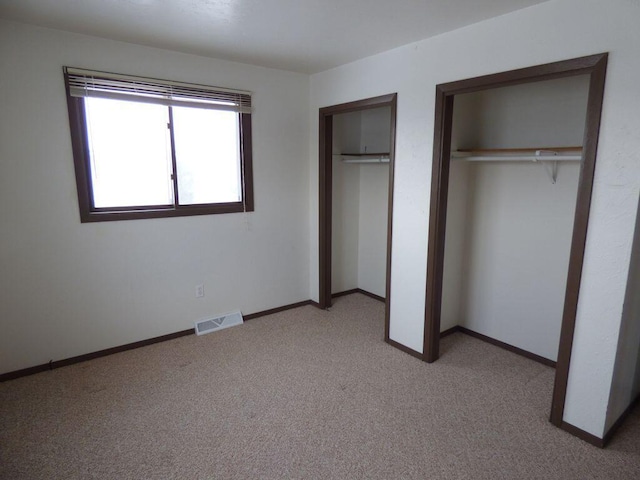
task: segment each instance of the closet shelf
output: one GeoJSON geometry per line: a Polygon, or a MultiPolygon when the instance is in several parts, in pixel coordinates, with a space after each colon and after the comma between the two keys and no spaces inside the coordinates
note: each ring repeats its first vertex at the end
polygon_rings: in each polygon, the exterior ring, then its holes
{"type": "Polygon", "coordinates": [[[336,154],[341,158],[344,163],[389,163],[390,159],[390,152],[381,152],[379,153],[346,153],[336,154]]]}
{"type": "Polygon", "coordinates": [[[533,148],[493,149],[460,149],[451,153],[451,158],[457,160],[462,160],[470,162],[498,162],[502,161],[509,162],[539,162],[546,170],[553,184],[556,184],[557,174],[557,166],[558,162],[571,161],[582,161],[582,147],[576,146],[574,147],[555,147],[533,148]]]}

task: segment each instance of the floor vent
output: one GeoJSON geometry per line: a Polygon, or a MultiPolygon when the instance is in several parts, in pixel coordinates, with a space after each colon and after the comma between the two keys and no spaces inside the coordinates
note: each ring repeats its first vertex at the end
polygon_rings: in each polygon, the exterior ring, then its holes
{"type": "Polygon", "coordinates": [[[197,335],[201,335],[215,331],[242,324],[243,320],[241,312],[237,311],[209,319],[200,320],[195,322],[195,332],[197,335]]]}

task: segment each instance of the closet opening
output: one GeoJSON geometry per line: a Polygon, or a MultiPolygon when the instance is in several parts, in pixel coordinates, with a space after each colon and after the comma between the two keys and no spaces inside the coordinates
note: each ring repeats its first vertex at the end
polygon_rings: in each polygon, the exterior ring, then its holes
{"type": "Polygon", "coordinates": [[[361,292],[385,302],[385,340],[388,340],[389,322],[392,209],[396,112],[397,94],[391,94],[327,107],[319,109],[319,308],[326,309],[332,305],[332,297],[354,292],[361,292]]]}
{"type": "Polygon", "coordinates": [[[600,124],[607,58],[606,53],[437,85],[428,247],[423,360],[431,363],[438,359],[441,331],[465,331],[556,367],[550,419],[554,425],[570,430],[572,426],[562,423],[586,238],[600,124]],[[541,110],[533,95],[555,87],[566,96],[547,102],[560,118],[566,114],[560,108],[565,104],[581,118],[579,124],[568,125],[559,118],[540,119],[541,110]],[[536,331],[531,315],[537,314],[542,318],[541,328],[536,331]],[[520,126],[508,123],[512,113],[523,122],[520,126]],[[521,325],[507,325],[508,318],[520,319],[521,325]],[[528,113],[522,116],[523,100],[528,113]],[[457,281],[460,289],[451,288],[457,281]]]}

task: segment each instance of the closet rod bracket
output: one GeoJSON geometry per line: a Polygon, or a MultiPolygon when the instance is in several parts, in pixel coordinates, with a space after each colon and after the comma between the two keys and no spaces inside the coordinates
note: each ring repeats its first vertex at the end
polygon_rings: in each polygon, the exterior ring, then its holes
{"type": "Polygon", "coordinates": [[[536,150],[534,160],[542,164],[550,179],[552,184],[556,184],[557,178],[558,164],[558,160],[541,160],[536,157],[550,157],[558,155],[558,153],[554,151],[542,150],[536,150]]]}

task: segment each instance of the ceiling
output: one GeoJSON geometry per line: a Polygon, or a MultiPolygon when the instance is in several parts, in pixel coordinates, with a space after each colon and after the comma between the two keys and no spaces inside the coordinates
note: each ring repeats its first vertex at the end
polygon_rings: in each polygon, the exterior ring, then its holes
{"type": "Polygon", "coordinates": [[[54,0],[0,0],[0,18],[155,47],[305,73],[317,73],[374,54],[542,2],[547,0],[54,0]]]}

